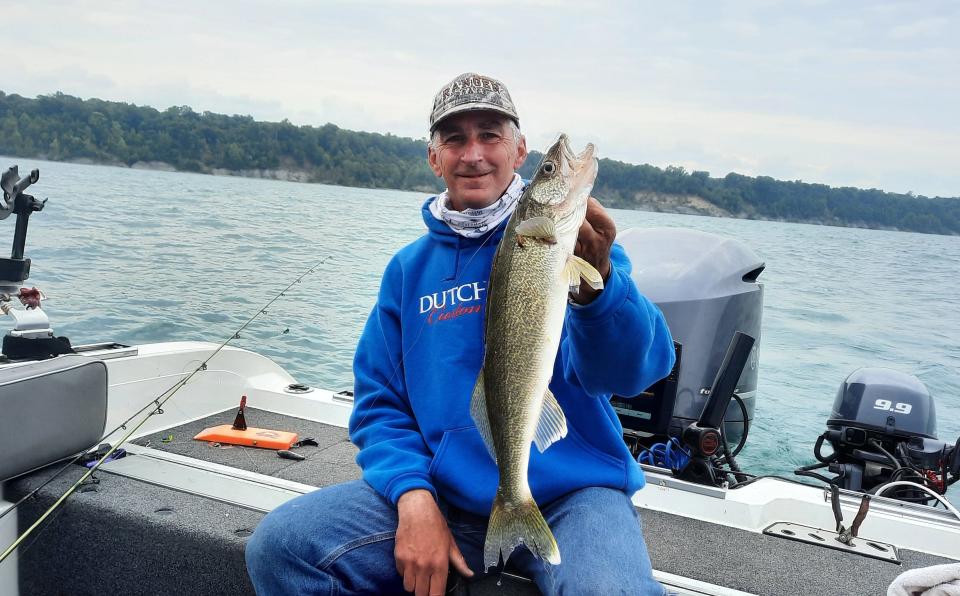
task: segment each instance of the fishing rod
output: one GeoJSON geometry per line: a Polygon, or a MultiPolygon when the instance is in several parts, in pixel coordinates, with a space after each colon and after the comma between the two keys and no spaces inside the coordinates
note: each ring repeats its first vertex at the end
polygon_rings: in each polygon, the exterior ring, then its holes
{"type": "MultiPolygon", "coordinates": [[[[185,385],[198,373],[207,369],[207,363],[232,341],[239,338],[241,333],[255,320],[268,311],[269,307],[308,275],[313,273],[331,257],[325,257],[308,269],[266,303],[224,341],[205,359],[185,377],[150,401],[113,430],[102,436],[98,442],[127,427],[135,418],[148,409],[149,413],[130,429],[112,446],[62,495],[0,555],[0,565],[51,515],[57,510],[76,489],[83,485],[118,448],[125,443],[153,416],[163,413],[163,406],[185,385]]],[[[0,518],[12,511],[42,488],[57,477],[87,453],[82,453],[62,467],[49,479],[21,499],[1,515],[0,518]]]]}

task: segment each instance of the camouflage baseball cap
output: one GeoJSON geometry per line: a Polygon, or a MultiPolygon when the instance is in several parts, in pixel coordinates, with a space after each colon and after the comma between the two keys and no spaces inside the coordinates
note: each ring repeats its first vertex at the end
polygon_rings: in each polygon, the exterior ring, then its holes
{"type": "Polygon", "coordinates": [[[519,119],[514,105],[507,89],[501,82],[493,78],[473,73],[465,73],[458,76],[440,90],[435,97],[432,111],[429,120],[431,134],[440,121],[452,115],[466,111],[479,110],[488,110],[500,113],[510,118],[519,125],[519,119]]]}

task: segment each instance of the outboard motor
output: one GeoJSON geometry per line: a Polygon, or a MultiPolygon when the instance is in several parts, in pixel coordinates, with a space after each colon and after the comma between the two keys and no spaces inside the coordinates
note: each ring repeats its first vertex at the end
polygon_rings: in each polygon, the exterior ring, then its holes
{"type": "Polygon", "coordinates": [[[701,418],[731,341],[738,332],[755,340],[736,383],[729,383],[745,408],[724,405],[723,425],[729,441],[738,441],[755,408],[763,296],[763,287],[757,280],[765,265],[744,243],[734,239],[700,231],[678,228],[628,229],[617,237],[633,263],[632,277],[641,292],[662,309],[676,345],[678,362],[671,375],[634,400],[615,397],[612,402],[627,433],[680,437],[685,429],[701,418]]]}
{"type": "Polygon", "coordinates": [[[887,496],[914,502],[929,503],[933,497],[921,489],[906,485],[884,489],[887,484],[905,481],[944,494],[948,486],[960,479],[960,439],[953,445],[937,439],[935,408],[933,398],[921,381],[914,376],[885,368],[861,368],[850,374],[841,385],[837,393],[825,432],[817,439],[814,450],[818,463],[800,468],[795,473],[816,478],[845,489],[875,494],[881,490],[887,496]],[[825,467],[834,476],[829,478],[812,471],[825,467]],[[825,442],[830,444],[833,453],[824,456],[822,449],[825,442]]]}

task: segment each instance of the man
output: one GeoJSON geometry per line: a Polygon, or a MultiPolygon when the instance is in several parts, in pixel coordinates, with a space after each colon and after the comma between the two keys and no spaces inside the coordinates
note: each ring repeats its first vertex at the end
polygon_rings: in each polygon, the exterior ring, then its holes
{"type": "MultiPolygon", "coordinates": [[[[494,79],[470,73],[457,77],[437,94],[430,118],[429,166],[447,184],[447,191],[426,201],[422,213],[429,232],[397,253],[386,268],[377,301],[361,337],[355,357],[355,404],[350,423],[351,438],[358,447],[363,480],[315,491],[279,507],[262,521],[247,547],[248,568],[259,594],[375,594],[413,592],[419,596],[444,594],[450,567],[467,578],[483,574],[482,553],[486,526],[498,475],[469,414],[470,396],[483,360],[484,303],[491,264],[506,223],[525,186],[516,172],[528,155],[517,112],[505,87],[494,79]]],[[[605,277],[605,289],[596,292],[584,283],[569,307],[550,388],[567,414],[568,436],[541,453],[531,450],[530,487],[559,544],[563,562],[557,567],[541,562],[521,547],[510,558],[510,562],[532,577],[544,594],[663,594],[663,588],[653,579],[640,524],[628,496],[643,485],[642,473],[623,443],[620,426],[608,401],[611,394],[635,395],[669,373],[674,361],[673,343],[660,310],[640,295],[629,276],[630,263],[620,245],[614,245],[615,225],[597,201],[591,199],[575,250],[605,277]]]]}

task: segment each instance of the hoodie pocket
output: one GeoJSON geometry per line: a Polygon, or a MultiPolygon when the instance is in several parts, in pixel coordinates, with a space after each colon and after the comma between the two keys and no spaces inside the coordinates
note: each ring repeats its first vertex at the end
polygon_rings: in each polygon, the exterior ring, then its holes
{"type": "Polygon", "coordinates": [[[440,496],[458,507],[475,513],[488,512],[500,477],[496,465],[488,453],[477,430],[473,425],[445,431],[436,451],[428,471],[440,496]]]}
{"type": "Polygon", "coordinates": [[[437,449],[434,453],[428,472],[432,477],[435,473],[444,455],[450,444],[452,435],[467,430],[472,427],[463,427],[461,428],[444,431],[443,435],[437,449]]]}
{"type": "Polygon", "coordinates": [[[592,443],[571,424],[568,422],[568,433],[567,438],[578,444],[583,450],[591,454],[599,460],[604,461],[608,464],[620,468],[624,467],[624,461],[616,456],[605,451],[598,446],[592,443]]]}
{"type": "Polygon", "coordinates": [[[625,461],[601,450],[598,446],[589,441],[568,419],[568,433],[566,437],[553,444],[541,454],[535,447],[531,451],[529,481],[531,489],[538,502],[549,502],[579,488],[599,486],[620,489],[626,487],[627,469],[625,461]]]}

